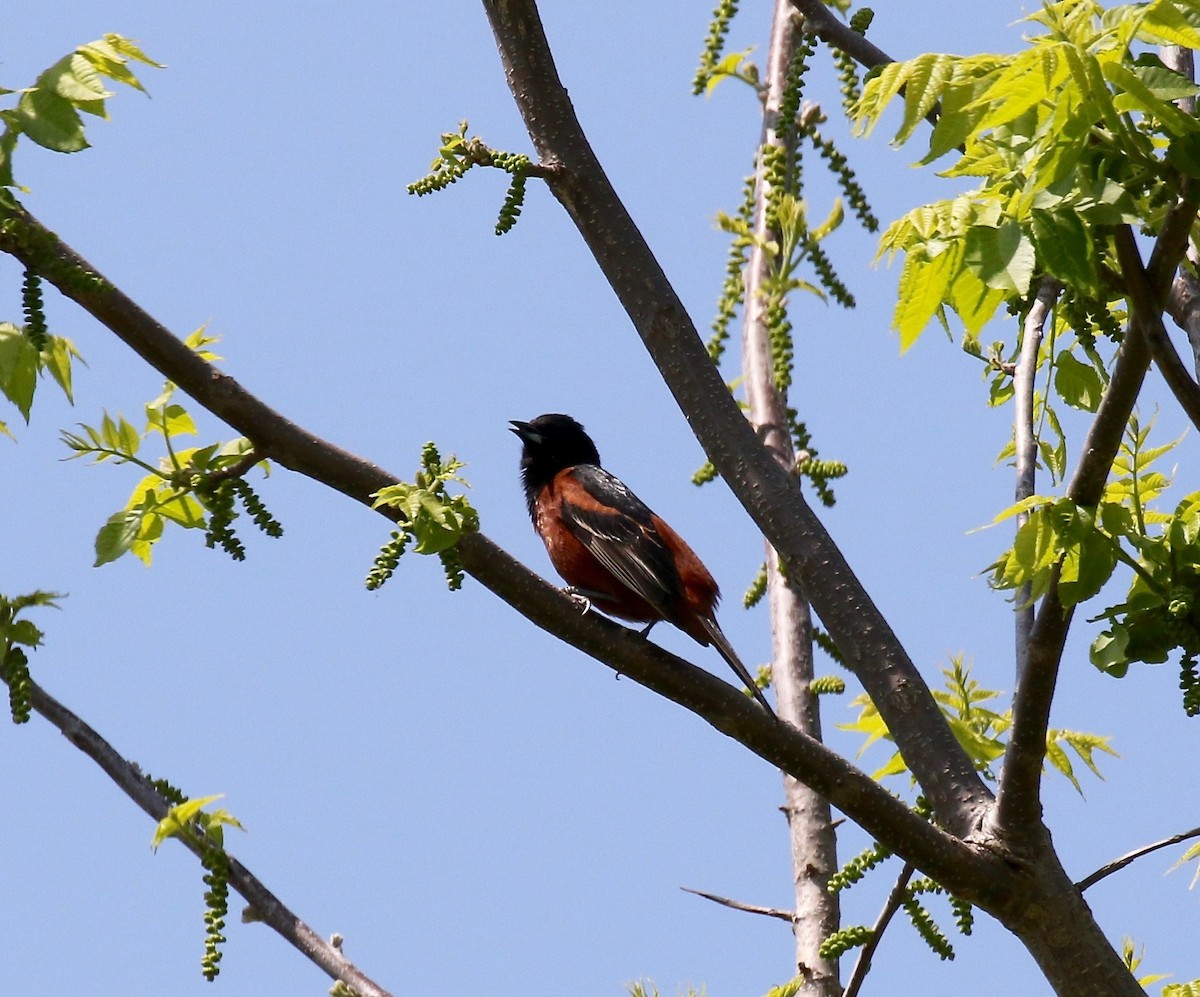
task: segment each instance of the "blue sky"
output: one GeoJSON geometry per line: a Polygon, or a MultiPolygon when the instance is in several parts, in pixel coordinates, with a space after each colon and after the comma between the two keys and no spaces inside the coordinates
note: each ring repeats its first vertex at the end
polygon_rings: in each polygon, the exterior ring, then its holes
{"type": "MultiPolygon", "coordinates": [[[[793,946],[786,924],[723,910],[678,890],[684,885],[767,905],[788,906],[790,877],[778,774],[692,717],[539,632],[476,584],[447,594],[436,562],[410,557],[380,593],[361,584],[387,526],[367,511],[281,470],[257,487],[288,533],[280,542],[244,533],[250,557],[239,566],[182,532],[165,538],[149,571],[131,559],[92,569],[93,535],[137,481],[131,470],[66,462],[56,431],[112,410],[136,419],[163,379],[72,305],[49,295],[50,326],[84,353],[74,409],[46,390],[13,443],[0,440],[0,585],[7,594],[42,588],[70,593],[61,611],[39,614],[48,642],[34,657],[35,677],[146,769],[196,796],[218,793],[248,828],[229,847],[320,934],[343,933],[350,958],[395,994],[620,995],[627,980],[651,977],[667,995],[692,982],[716,997],[759,994],[788,978],[793,946]]],[[[22,146],[15,165],[32,211],[180,336],[207,322],[231,375],[303,426],[406,477],[428,438],[462,458],[487,535],[541,572],[551,572],[522,505],[508,420],[567,410],[590,429],[607,463],[691,542],[726,590],[721,623],[748,663],[766,660],[766,610],[741,611],[739,598],[761,559],[760,540],[723,485],[690,486],[702,454],[567,217],[535,182],[515,232],[493,236],[504,178],[481,171],[432,199],[404,194],[460,119],[498,149],[529,149],[478,4],[360,3],[298,11],[238,4],[53,3],[9,5],[0,57],[0,86],[21,87],[75,45],[116,30],[169,68],[142,74],[152,98],[124,90],[88,131],[93,148],[69,158],[22,146]]],[[[871,266],[874,238],[845,229],[829,245],[860,306],[850,313],[804,298],[796,306],[798,371],[793,396],[822,453],[851,465],[826,523],[932,683],[952,653],[965,653],[985,686],[1011,688],[1011,610],[980,576],[1006,542],[999,532],[968,533],[1010,502],[1011,472],[993,461],[1007,437],[1007,413],[989,410],[977,365],[934,329],[902,358],[888,326],[896,273],[871,266]]],[[[91,764],[38,718],[23,729],[0,726],[3,867],[0,871],[0,992],[27,994],[317,994],[329,984],[263,927],[231,922],[219,983],[203,982],[200,869],[177,845],[150,853],[151,824],[91,764]]],[[[641,6],[545,3],[543,14],[561,73],[600,158],[700,327],[711,321],[727,245],[712,218],[736,205],[758,130],[751,93],[728,84],[707,100],[689,95],[711,5],[679,1],[641,6]]],[[[1181,716],[1174,668],[1141,669],[1118,683],[1091,669],[1084,624],[1070,644],[1052,724],[1115,735],[1104,783],[1084,775],[1085,801],[1057,777],[1046,796],[1047,817],[1069,872],[1078,877],[1135,846],[1194,826],[1196,723],[1181,716]]],[[[950,996],[1048,993],[1025,950],[984,918],[953,964],[941,964],[898,922],[877,955],[874,988],[950,996]]],[[[1146,969],[1193,978],[1197,899],[1164,851],[1087,894],[1107,930],[1147,944],[1146,969]]],[[[1019,5],[931,3],[879,11],[870,36],[892,54],[1015,49],[1019,5]]],[[[951,189],[879,134],[847,150],[882,220],[951,189]]],[[[769,4],[744,3],[731,46],[765,42],[769,4]]],[[[847,921],[873,922],[889,876],[848,895],[847,921]]],[[[19,317],[19,270],[0,259],[0,319],[19,317]]],[[[724,675],[717,656],[660,627],[653,639],[724,675]]],[[[831,728],[854,717],[846,696],[826,706],[832,744],[852,754],[857,741],[831,728]]],[[[837,110],[826,62],[808,94],[837,110]]],[[[1181,433],[1184,419],[1163,399],[1160,439],[1181,433]]],[[[233,434],[196,410],[204,441],[233,434]]],[[[834,191],[825,183],[808,195],[822,218],[834,191]]],[[[851,829],[840,847],[845,859],[865,844],[851,829]]],[[[1185,492],[1193,440],[1180,450],[1185,492]]]]}

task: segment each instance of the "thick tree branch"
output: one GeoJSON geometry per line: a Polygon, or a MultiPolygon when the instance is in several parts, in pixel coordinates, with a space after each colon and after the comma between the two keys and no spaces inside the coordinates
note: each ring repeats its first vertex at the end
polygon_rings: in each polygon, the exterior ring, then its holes
{"type": "MultiPolygon", "coordinates": [[[[259,880],[234,857],[229,855],[229,883],[251,906],[254,920],[264,922],[333,979],[343,981],[364,997],[388,997],[388,992],[375,983],[345,958],[340,948],[322,938],[294,914],[259,880]]],[[[61,732],[73,745],[90,758],[145,812],[156,821],[162,821],[170,806],[137,767],[119,754],[110,743],[72,711],[57,701],[34,682],[29,685],[33,708],[61,732]]],[[[200,858],[203,851],[198,843],[181,836],[179,841],[200,858]]]]}
{"type": "MultiPolygon", "coordinates": [[[[517,562],[480,533],[462,538],[459,548],[465,570],[533,622],[624,675],[691,710],[768,761],[816,789],[878,839],[940,881],[958,884],[970,865],[977,876],[989,863],[975,851],[926,823],[856,767],[815,740],[771,718],[721,679],[657,647],[637,634],[594,613],[580,614],[575,602],[517,562]]],[[[20,237],[0,224],[0,251],[7,251],[42,275],[106,326],[160,372],[214,414],[254,442],[257,453],[369,506],[373,493],[399,479],[382,468],[326,442],[272,410],[233,379],[199,357],[23,210],[18,216],[20,237]]]]}
{"type": "Polygon", "coordinates": [[[484,0],[510,87],[542,164],[560,167],[547,182],[580,231],[709,458],[795,577],[874,702],[944,827],[957,837],[970,834],[992,796],[950,731],[918,670],[801,494],[796,482],[758,441],[730,395],[670,283],[609,182],[590,147],[559,77],[533,0],[484,0]]]}
{"type": "Polygon", "coordinates": [[[1136,849],[1103,866],[1076,884],[1076,888],[1082,893],[1105,878],[1123,869],[1138,859],[1154,852],[1200,836],[1200,826],[1136,849]]]}

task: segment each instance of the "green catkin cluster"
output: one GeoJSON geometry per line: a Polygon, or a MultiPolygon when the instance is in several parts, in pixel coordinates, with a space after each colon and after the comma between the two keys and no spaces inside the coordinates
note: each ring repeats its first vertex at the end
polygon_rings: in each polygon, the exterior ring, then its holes
{"type": "Polygon", "coordinates": [[[204,919],[206,930],[205,951],[202,961],[202,971],[205,978],[211,982],[217,977],[222,953],[218,947],[227,940],[222,933],[228,911],[228,892],[229,864],[228,857],[223,849],[214,845],[205,851],[201,861],[206,873],[203,880],[207,888],[204,897],[206,908],[204,919]]]}
{"type": "Polygon", "coordinates": [[[792,383],[793,370],[794,348],[792,333],[793,327],[787,317],[786,302],[781,294],[772,293],[768,299],[764,311],[764,323],[767,327],[772,356],[774,386],[785,398],[792,383]]]}
{"type": "MultiPolygon", "coordinates": [[[[865,192],[857,180],[855,173],[849,166],[846,158],[831,140],[822,135],[814,124],[805,129],[810,142],[836,178],[854,214],[868,231],[877,232],[879,225],[878,219],[871,210],[865,192]]],[[[852,303],[846,307],[853,307],[852,303]]]]}
{"type": "Polygon", "coordinates": [[[10,646],[0,663],[0,676],[8,686],[10,711],[14,725],[28,722],[31,713],[32,685],[28,664],[28,658],[23,649],[16,646],[10,646]]]}
{"type": "Polygon", "coordinates": [[[460,590],[464,581],[465,573],[457,546],[453,546],[437,553],[443,568],[449,590],[454,591],[460,590]]]}
{"type": "Polygon", "coordinates": [[[1182,691],[1182,698],[1185,714],[1190,717],[1200,714],[1200,674],[1198,674],[1196,653],[1185,651],[1182,657],[1180,665],[1180,687],[1182,691]]]}
{"type": "Polygon", "coordinates": [[[714,69],[721,58],[730,24],[738,9],[738,0],[719,0],[713,14],[704,48],[700,58],[700,63],[693,81],[693,95],[703,94],[714,69]]]}
{"type": "Polygon", "coordinates": [[[843,667],[848,667],[845,660],[833,639],[826,631],[815,626],[812,631],[814,643],[819,647],[837,663],[843,667]]]}
{"type": "Polygon", "coordinates": [[[955,957],[953,948],[931,916],[910,889],[909,894],[903,902],[902,906],[920,936],[942,960],[951,960],[955,957]]]}
{"type": "Polygon", "coordinates": [[[810,691],[815,695],[839,695],[844,693],[846,688],[845,682],[840,676],[824,675],[813,679],[809,684],[810,691]]]}
{"type": "Polygon", "coordinates": [[[848,467],[841,461],[820,460],[806,424],[799,419],[798,411],[790,406],[786,411],[787,420],[795,451],[798,455],[795,470],[798,475],[811,481],[821,503],[828,508],[835,506],[836,498],[829,483],[848,474],[848,467]]]}
{"type": "Polygon", "coordinates": [[[185,794],[165,779],[147,776],[147,780],[151,787],[173,807],[179,806],[187,802],[188,798],[185,794]]]}
{"type": "Polygon", "coordinates": [[[815,36],[800,32],[788,70],[780,100],[775,128],[776,132],[789,148],[792,158],[797,161],[790,164],[789,174],[785,179],[793,191],[798,190],[800,183],[797,145],[798,125],[806,75],[809,67],[809,61],[815,50],[816,41],[815,36]]]}
{"type": "Polygon", "coordinates": [[[277,539],[283,536],[283,526],[269,513],[261,499],[252,487],[244,478],[236,477],[230,479],[232,489],[258,529],[269,537],[277,539]]]}
{"type": "Polygon", "coordinates": [[[35,348],[40,353],[46,348],[48,332],[43,303],[41,279],[37,273],[26,267],[22,287],[22,298],[25,321],[25,331],[35,348]]]}
{"type": "Polygon", "coordinates": [[[408,193],[423,196],[443,189],[455,183],[476,164],[473,159],[439,160],[429,174],[407,185],[406,189],[408,193]]]}
{"type": "Polygon", "coordinates": [[[832,934],[823,940],[819,948],[819,954],[826,959],[836,959],[850,949],[863,946],[874,937],[873,929],[864,925],[854,925],[842,929],[832,934]]]}
{"type": "Polygon", "coordinates": [[[423,196],[443,189],[455,183],[475,166],[487,166],[499,169],[509,174],[511,179],[495,228],[496,235],[503,235],[512,229],[520,216],[525,197],[527,178],[531,168],[530,158],[523,154],[493,150],[477,137],[466,138],[467,122],[463,121],[457,132],[443,133],[440,154],[427,175],[407,185],[407,193],[423,196]]]}
{"type": "Polygon", "coordinates": [[[206,546],[211,549],[218,545],[237,562],[245,560],[245,548],[233,530],[232,525],[238,514],[235,508],[235,490],[231,478],[224,478],[214,486],[210,483],[203,483],[196,487],[197,495],[201,497],[208,509],[209,514],[205,537],[206,546]]]}
{"type": "Polygon", "coordinates": [[[504,202],[500,210],[495,230],[497,236],[504,235],[514,227],[520,215],[524,202],[526,187],[526,174],[522,172],[513,174],[504,202]]]}
{"type": "Polygon", "coordinates": [[[768,581],[768,571],[765,561],[760,567],[749,587],[743,597],[744,608],[749,609],[758,604],[766,594],[768,581]]]}
{"type": "Polygon", "coordinates": [[[968,902],[951,895],[950,904],[957,927],[961,934],[968,936],[972,934],[974,922],[973,906],[968,902]]]}
{"type": "Polygon", "coordinates": [[[866,873],[880,864],[892,855],[891,850],[877,842],[850,860],[831,876],[827,886],[827,891],[832,894],[836,894],[860,881],[866,873]]]}
{"type": "Polygon", "coordinates": [[[401,529],[392,530],[389,541],[385,543],[375,558],[373,566],[366,579],[366,588],[370,591],[378,590],[392,575],[411,538],[411,534],[401,529]]]}
{"type": "Polygon", "coordinates": [[[749,233],[751,228],[755,203],[756,177],[752,174],[745,179],[743,186],[743,198],[735,217],[745,225],[745,231],[734,236],[730,246],[716,317],[711,326],[713,333],[707,344],[709,354],[715,364],[720,362],[729,334],[729,328],[738,308],[743,304],[745,285],[743,271],[746,261],[746,255],[753,241],[749,233]]]}
{"type": "MultiPolygon", "coordinates": [[[[844,110],[848,118],[852,119],[861,93],[861,84],[857,63],[848,53],[834,47],[833,54],[837,69],[844,110]]],[[[861,8],[851,16],[849,23],[850,28],[860,35],[865,35],[874,17],[874,11],[869,8],[861,8]]]]}
{"type": "Polygon", "coordinates": [[[717,478],[717,472],[715,467],[710,461],[706,461],[692,476],[692,483],[697,486],[709,483],[717,478]]]}

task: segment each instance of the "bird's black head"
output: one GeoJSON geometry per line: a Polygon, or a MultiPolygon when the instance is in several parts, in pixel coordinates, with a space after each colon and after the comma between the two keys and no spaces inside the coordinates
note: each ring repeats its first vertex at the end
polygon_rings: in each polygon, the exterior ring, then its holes
{"type": "Polygon", "coordinates": [[[566,468],[582,464],[600,465],[599,454],[593,442],[578,422],[569,416],[561,414],[543,414],[528,422],[512,420],[511,429],[521,440],[523,445],[520,466],[523,484],[531,514],[538,492],[553,479],[558,472],[566,468]]]}

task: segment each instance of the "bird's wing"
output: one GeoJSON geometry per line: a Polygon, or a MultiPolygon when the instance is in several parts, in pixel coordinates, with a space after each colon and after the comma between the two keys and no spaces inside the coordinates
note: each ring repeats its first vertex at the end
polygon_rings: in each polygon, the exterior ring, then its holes
{"type": "Polygon", "coordinates": [[[595,465],[578,465],[568,472],[579,487],[565,490],[561,507],[562,519],[572,533],[616,579],[670,620],[674,618],[682,587],[679,575],[668,548],[654,526],[654,514],[619,479],[595,465]]]}

